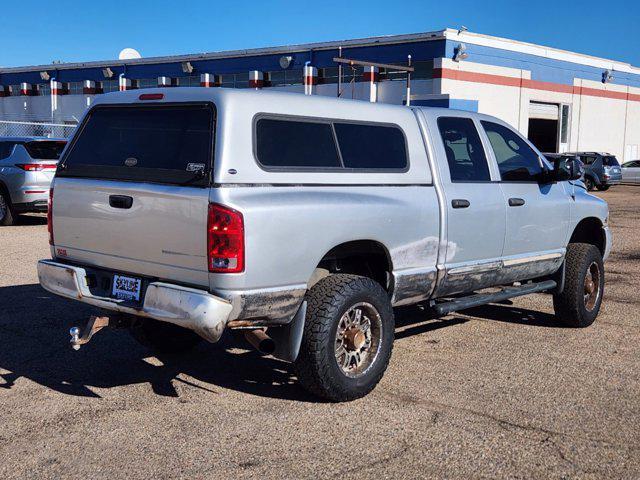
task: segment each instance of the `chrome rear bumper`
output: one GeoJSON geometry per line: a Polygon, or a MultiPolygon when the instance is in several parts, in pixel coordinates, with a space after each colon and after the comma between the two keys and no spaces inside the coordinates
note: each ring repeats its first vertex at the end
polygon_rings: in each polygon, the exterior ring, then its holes
{"type": "Polygon", "coordinates": [[[147,288],[142,308],[138,309],[126,305],[124,301],[112,298],[93,295],[86,283],[86,271],[80,267],[63,264],[48,260],[40,260],[38,264],[38,274],[40,283],[45,290],[58,295],[109,310],[136,315],[174,324],[194,331],[209,342],[218,342],[225,328],[232,309],[231,303],[205,291],[161,282],[150,283],[147,288]]]}

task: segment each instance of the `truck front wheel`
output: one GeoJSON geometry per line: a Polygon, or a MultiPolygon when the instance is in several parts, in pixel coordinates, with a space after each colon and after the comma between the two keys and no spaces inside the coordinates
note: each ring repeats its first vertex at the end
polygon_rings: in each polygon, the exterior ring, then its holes
{"type": "Polygon", "coordinates": [[[590,244],[580,243],[572,243],[568,246],[565,261],[565,281],[563,291],[553,296],[554,311],[559,322],[571,327],[587,327],[594,322],[599,312],[604,292],[604,267],[602,257],[598,248],[590,244]]]}
{"type": "Polygon", "coordinates": [[[323,278],[308,291],[306,298],[308,304],[304,330],[300,352],[294,366],[300,384],[311,393],[326,399],[337,402],[354,400],[372,391],[384,374],[391,356],[394,337],[394,321],[393,312],[387,293],[378,283],[371,279],[357,275],[337,274],[323,278]]]}

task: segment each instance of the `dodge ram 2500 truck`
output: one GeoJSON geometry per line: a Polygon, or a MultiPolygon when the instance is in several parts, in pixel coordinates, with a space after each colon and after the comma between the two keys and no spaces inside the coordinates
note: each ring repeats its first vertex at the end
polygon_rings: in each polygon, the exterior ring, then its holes
{"type": "Polygon", "coordinates": [[[603,298],[604,265],[611,246],[607,204],[571,181],[581,178],[581,162],[567,157],[551,164],[528,141],[506,123],[487,115],[447,109],[398,106],[275,92],[204,88],[178,88],[121,92],[102,96],[88,111],[60,161],[50,196],[49,227],[52,259],[38,262],[40,283],[47,291],[108,310],[108,315],[92,317],[84,328],[71,329],[73,347],[79,348],[99,329],[112,323],[128,325],[137,340],[159,351],[180,351],[194,346],[201,338],[216,343],[225,329],[244,330],[244,335],[257,349],[294,364],[298,381],[312,393],[337,402],[363,397],[379,382],[390,360],[394,336],[394,307],[422,303],[440,314],[536,292],[550,292],[559,324],[585,328],[595,320],[603,298]]]}

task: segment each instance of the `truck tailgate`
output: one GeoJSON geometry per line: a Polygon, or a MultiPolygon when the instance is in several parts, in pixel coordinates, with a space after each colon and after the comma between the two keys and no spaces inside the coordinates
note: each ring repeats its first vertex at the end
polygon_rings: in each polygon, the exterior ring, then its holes
{"type": "Polygon", "coordinates": [[[55,181],[53,211],[54,252],[57,257],[121,272],[150,276],[188,284],[208,286],[208,277],[206,246],[206,230],[209,189],[199,188],[75,178],[59,178],[55,181]],[[122,208],[116,196],[132,198],[130,208],[122,208]]]}
{"type": "Polygon", "coordinates": [[[206,235],[213,148],[214,110],[210,104],[144,104],[137,102],[123,105],[96,105],[87,114],[59,164],[54,183],[52,218],[55,256],[124,273],[158,278],[191,285],[208,286],[208,276],[206,235]]]}

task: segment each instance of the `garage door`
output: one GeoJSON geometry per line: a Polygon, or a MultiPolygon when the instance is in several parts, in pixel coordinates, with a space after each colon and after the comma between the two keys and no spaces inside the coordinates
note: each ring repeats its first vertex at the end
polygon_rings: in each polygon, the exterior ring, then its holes
{"type": "Polygon", "coordinates": [[[559,106],[556,104],[552,104],[536,102],[530,102],[529,113],[529,118],[537,119],[554,120],[559,120],[559,106]]]}

